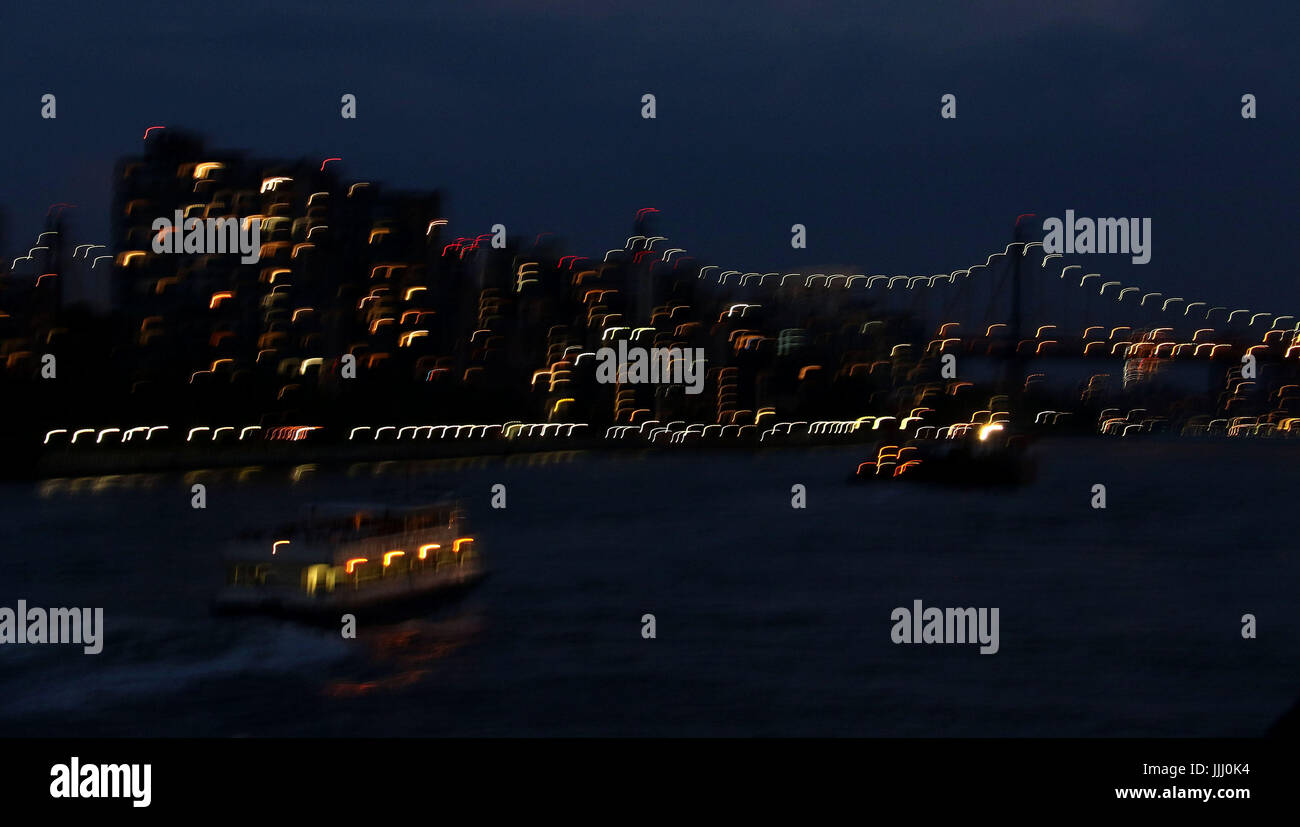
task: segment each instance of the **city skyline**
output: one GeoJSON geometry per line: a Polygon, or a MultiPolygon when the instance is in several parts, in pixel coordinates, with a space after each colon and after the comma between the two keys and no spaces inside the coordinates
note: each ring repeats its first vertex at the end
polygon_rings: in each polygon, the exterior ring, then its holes
{"type": "MultiPolygon", "coordinates": [[[[704,256],[744,267],[855,266],[874,272],[946,272],[1005,233],[1006,217],[1025,212],[1152,216],[1160,247],[1142,275],[1156,290],[1191,289],[1206,295],[1228,280],[1239,282],[1241,306],[1276,306],[1289,298],[1290,222],[1283,206],[1299,185],[1287,140],[1297,119],[1279,67],[1295,66],[1280,25],[1260,25],[1285,7],[1266,3],[1245,20],[1226,18],[1209,4],[1184,4],[1177,17],[1161,14],[1166,4],[1094,4],[1075,11],[1040,9],[1029,3],[990,4],[985,26],[960,25],[973,11],[952,3],[948,26],[912,10],[884,14],[828,2],[818,15],[793,16],[833,44],[889,26],[890,40],[829,59],[779,62],[782,39],[809,33],[778,34],[791,16],[774,4],[750,8],[747,29],[765,36],[763,49],[746,49],[741,28],[705,45],[694,23],[722,13],[672,5],[615,50],[628,9],[618,5],[605,17],[540,19],[523,3],[439,15],[441,49],[417,48],[412,39],[432,18],[414,6],[398,5],[341,33],[341,10],[330,4],[296,7],[286,19],[318,34],[295,51],[333,58],[318,69],[266,47],[277,35],[212,14],[190,22],[196,34],[222,46],[232,63],[225,74],[141,75],[139,66],[168,60],[174,49],[164,17],[139,20],[134,33],[162,51],[115,50],[95,77],[75,78],[77,93],[59,98],[58,120],[21,119],[25,156],[0,158],[10,239],[35,235],[49,203],[77,203],[87,238],[103,236],[113,158],[132,152],[147,125],[191,126],[227,146],[256,146],[271,157],[342,157],[349,174],[452,193],[447,211],[468,228],[502,223],[522,233],[565,232],[574,246],[588,251],[623,228],[626,214],[651,203],[687,227],[709,230],[681,241],[704,256]],[[406,62],[390,88],[372,62],[358,64],[347,38],[383,44],[406,62]],[[554,72],[522,75],[472,48],[489,35],[523,65],[539,63],[554,72]],[[292,78],[292,95],[250,95],[275,77],[292,78]],[[809,227],[809,247],[796,253],[786,241],[795,222],[809,227]],[[639,116],[641,95],[656,94],[659,117],[647,122],[639,116]],[[1246,92],[1258,98],[1259,118],[1245,122],[1238,114],[1246,92]],[[357,95],[357,119],[340,119],[340,96],[357,95]],[[940,119],[941,96],[957,95],[958,118],[940,119]],[[121,94],[147,77],[152,96],[121,94]],[[1119,51],[1126,61],[1102,64],[1094,56],[1119,51]],[[972,59],[982,62],[980,74],[961,71],[972,59]]],[[[93,15],[64,24],[50,60],[4,67],[12,83],[0,96],[8,111],[39,113],[41,94],[59,92],[60,59],[104,51],[89,28],[93,15]]]]}

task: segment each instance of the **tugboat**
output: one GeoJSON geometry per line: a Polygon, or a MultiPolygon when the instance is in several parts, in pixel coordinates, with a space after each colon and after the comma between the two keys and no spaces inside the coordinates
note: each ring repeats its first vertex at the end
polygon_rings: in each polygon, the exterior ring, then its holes
{"type": "Polygon", "coordinates": [[[218,614],[262,614],[320,624],[338,625],[343,614],[354,614],[358,620],[383,621],[407,618],[461,597],[487,575],[474,538],[465,534],[462,508],[455,502],[442,503],[410,507],[374,505],[335,505],[313,510],[306,518],[280,527],[269,535],[242,537],[225,551],[227,584],[214,600],[213,611],[218,614]]]}
{"type": "Polygon", "coordinates": [[[1007,434],[1004,423],[991,423],[968,431],[953,438],[932,440],[914,440],[902,445],[877,445],[876,458],[859,464],[849,481],[862,482],[901,480],[962,486],[1021,485],[1032,480],[1036,468],[1026,449],[1027,441],[1023,435],[1007,434]]]}

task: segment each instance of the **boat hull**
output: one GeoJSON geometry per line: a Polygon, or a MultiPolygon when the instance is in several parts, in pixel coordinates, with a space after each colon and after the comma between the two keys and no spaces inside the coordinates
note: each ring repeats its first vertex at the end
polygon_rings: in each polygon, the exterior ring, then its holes
{"type": "Polygon", "coordinates": [[[252,586],[231,586],[219,593],[211,606],[213,614],[221,616],[263,616],[289,620],[320,626],[339,627],[345,614],[353,615],[359,625],[396,622],[431,613],[461,600],[487,577],[487,571],[480,570],[449,577],[431,577],[425,582],[415,582],[388,588],[381,586],[357,590],[339,591],[323,597],[312,597],[295,590],[272,591],[252,586]]]}

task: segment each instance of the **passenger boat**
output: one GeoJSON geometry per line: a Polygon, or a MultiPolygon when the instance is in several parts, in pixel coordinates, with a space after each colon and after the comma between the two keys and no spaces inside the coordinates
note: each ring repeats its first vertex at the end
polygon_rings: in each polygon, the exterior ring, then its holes
{"type": "Polygon", "coordinates": [[[227,583],[214,600],[213,611],[219,614],[263,614],[337,625],[344,614],[354,614],[358,622],[408,617],[462,596],[487,575],[475,539],[465,533],[462,510],[457,503],[443,502],[432,505],[397,507],[378,505],[337,505],[314,508],[306,518],[284,525],[267,535],[245,536],[225,550],[227,583]]]}

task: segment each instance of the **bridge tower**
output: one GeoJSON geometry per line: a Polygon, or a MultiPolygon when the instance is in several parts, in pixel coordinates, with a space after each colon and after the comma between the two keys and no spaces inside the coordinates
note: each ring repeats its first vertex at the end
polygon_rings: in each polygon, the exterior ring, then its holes
{"type": "Polygon", "coordinates": [[[1012,349],[1006,363],[1003,378],[1003,390],[1009,397],[1013,405],[1018,401],[1025,382],[1025,359],[1018,350],[1022,338],[1023,288],[1022,265],[1024,257],[1024,244],[1029,242],[1019,220],[1013,229],[1013,242],[1023,245],[1018,249],[1012,247],[1015,251],[1011,257],[1011,277],[1012,289],[1009,333],[1012,349]]]}

